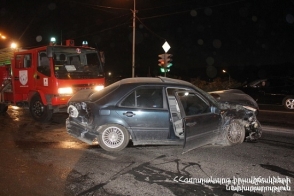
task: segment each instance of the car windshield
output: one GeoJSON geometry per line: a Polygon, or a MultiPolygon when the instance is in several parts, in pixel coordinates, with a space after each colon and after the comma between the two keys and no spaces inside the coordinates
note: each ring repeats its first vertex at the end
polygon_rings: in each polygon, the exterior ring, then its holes
{"type": "Polygon", "coordinates": [[[103,71],[102,66],[99,60],[97,51],[93,49],[85,48],[80,48],[70,47],[72,48],[64,47],[55,47],[54,50],[53,57],[54,67],[54,71],[56,78],[63,79],[81,79],[79,78],[87,79],[103,77],[103,71]]]}
{"type": "Polygon", "coordinates": [[[215,106],[219,106],[219,104],[217,100],[211,95],[207,92],[199,88],[194,85],[193,85],[197,90],[198,91],[205,97],[212,102],[215,106]]]}
{"type": "Polygon", "coordinates": [[[263,86],[266,81],[266,79],[262,79],[264,80],[256,80],[250,83],[249,82],[249,86],[255,88],[263,86]]]}

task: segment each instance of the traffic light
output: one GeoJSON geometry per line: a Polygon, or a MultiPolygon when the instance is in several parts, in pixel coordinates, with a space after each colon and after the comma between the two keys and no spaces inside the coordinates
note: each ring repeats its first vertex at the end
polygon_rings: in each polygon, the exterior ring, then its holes
{"type": "Polygon", "coordinates": [[[172,63],[169,63],[172,61],[171,56],[172,58],[172,54],[165,54],[165,60],[167,69],[168,68],[172,66],[172,63]]]}
{"type": "Polygon", "coordinates": [[[161,59],[157,60],[159,61],[159,64],[157,64],[161,67],[165,67],[165,61],[166,63],[165,58],[166,55],[165,54],[161,54],[157,56],[161,59]]]}
{"type": "Polygon", "coordinates": [[[161,59],[157,60],[159,61],[159,64],[158,65],[164,68],[167,68],[172,66],[172,63],[169,63],[172,61],[171,56],[172,58],[172,54],[170,54],[164,53],[166,54],[161,54],[157,56],[161,59]]]}
{"type": "Polygon", "coordinates": [[[171,56],[172,58],[172,54],[170,54],[164,53],[166,54],[162,54],[158,55],[159,59],[158,62],[159,60],[159,64],[158,64],[161,68],[160,67],[160,71],[166,75],[166,73],[170,71],[170,67],[172,66],[172,63],[169,63],[172,61],[171,56]]]}

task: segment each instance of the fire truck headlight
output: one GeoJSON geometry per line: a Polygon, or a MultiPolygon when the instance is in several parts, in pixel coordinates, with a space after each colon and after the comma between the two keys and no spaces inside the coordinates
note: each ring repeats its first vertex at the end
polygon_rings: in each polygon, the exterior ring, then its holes
{"type": "Polygon", "coordinates": [[[70,105],[67,110],[67,114],[68,113],[70,117],[77,118],[79,114],[78,110],[75,106],[71,105],[70,105]]]}
{"type": "Polygon", "coordinates": [[[61,95],[66,95],[73,94],[73,89],[70,87],[66,87],[68,88],[58,88],[58,93],[61,95]]]}
{"type": "Polygon", "coordinates": [[[97,85],[99,86],[95,86],[94,89],[94,90],[99,91],[103,89],[105,87],[102,85],[97,85]]]}

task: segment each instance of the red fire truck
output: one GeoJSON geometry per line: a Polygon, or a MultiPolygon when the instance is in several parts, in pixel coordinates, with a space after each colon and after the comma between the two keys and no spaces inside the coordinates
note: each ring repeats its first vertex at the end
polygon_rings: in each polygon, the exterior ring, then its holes
{"type": "Polygon", "coordinates": [[[105,82],[105,76],[103,71],[104,61],[103,53],[98,51],[94,48],[88,47],[87,42],[83,42],[83,46],[75,46],[74,40],[66,40],[66,45],[57,45],[53,42],[46,46],[20,51],[8,52],[0,52],[0,64],[0,112],[6,112],[9,104],[19,106],[28,107],[33,118],[38,121],[44,122],[50,120],[53,113],[66,111],[66,104],[70,97],[78,90],[91,88],[97,90],[104,88],[105,82]]]}

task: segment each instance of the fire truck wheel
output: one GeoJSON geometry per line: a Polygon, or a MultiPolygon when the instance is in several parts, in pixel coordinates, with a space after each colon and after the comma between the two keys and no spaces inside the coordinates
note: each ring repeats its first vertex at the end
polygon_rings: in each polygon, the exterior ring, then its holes
{"type": "Polygon", "coordinates": [[[8,105],[4,103],[0,103],[0,113],[3,113],[7,111],[8,109],[8,105]]]}
{"type": "Polygon", "coordinates": [[[30,112],[32,116],[36,121],[45,122],[49,121],[51,119],[53,112],[53,110],[48,108],[49,107],[43,104],[41,99],[39,95],[38,96],[37,94],[33,96],[30,102],[30,107],[29,105],[30,112]]]}

